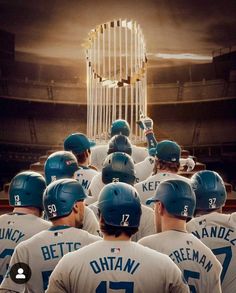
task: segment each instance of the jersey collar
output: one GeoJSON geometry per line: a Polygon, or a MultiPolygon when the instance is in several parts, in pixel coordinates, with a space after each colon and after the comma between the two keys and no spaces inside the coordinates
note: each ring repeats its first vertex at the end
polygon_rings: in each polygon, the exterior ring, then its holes
{"type": "Polygon", "coordinates": [[[57,226],[53,226],[48,229],[49,231],[53,231],[66,229],[71,228],[71,226],[65,225],[59,225],[57,226]]]}

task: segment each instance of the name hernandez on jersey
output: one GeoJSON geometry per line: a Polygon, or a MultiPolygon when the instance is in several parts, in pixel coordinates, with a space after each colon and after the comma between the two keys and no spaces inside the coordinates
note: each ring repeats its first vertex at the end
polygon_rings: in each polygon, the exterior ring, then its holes
{"type": "Polygon", "coordinates": [[[187,223],[187,230],[200,240],[207,246],[210,248],[222,265],[223,269],[221,274],[222,292],[227,293],[235,292],[236,284],[235,266],[236,260],[236,213],[228,214],[222,214],[215,212],[213,212],[208,214],[197,217],[193,219],[187,223]]]}

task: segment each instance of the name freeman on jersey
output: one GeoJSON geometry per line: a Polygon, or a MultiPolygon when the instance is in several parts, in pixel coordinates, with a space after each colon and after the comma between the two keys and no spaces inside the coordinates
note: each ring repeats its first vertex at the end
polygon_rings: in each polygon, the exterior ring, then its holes
{"type": "Polygon", "coordinates": [[[81,243],[77,242],[59,242],[61,243],[52,244],[48,246],[45,246],[41,247],[41,249],[43,256],[44,260],[46,261],[63,257],[65,253],[70,252],[77,250],[81,247],[81,243]]]}
{"type": "Polygon", "coordinates": [[[16,243],[18,243],[25,235],[24,233],[18,230],[15,230],[11,228],[4,229],[6,228],[0,228],[0,240],[4,239],[8,239],[16,243]]]}
{"type": "Polygon", "coordinates": [[[210,271],[213,265],[214,264],[210,261],[208,261],[206,255],[200,255],[199,251],[189,248],[181,248],[178,250],[176,250],[172,252],[169,256],[175,263],[179,263],[188,260],[192,261],[197,262],[202,265],[203,268],[208,272],[210,271]]]}
{"type": "Polygon", "coordinates": [[[234,230],[220,226],[220,227],[216,226],[205,228],[203,228],[200,232],[196,231],[194,231],[191,233],[199,239],[207,237],[214,238],[218,238],[223,239],[229,242],[234,246],[236,245],[236,238],[231,239],[231,233],[235,232],[234,231],[234,230]]]}
{"type": "Polygon", "coordinates": [[[117,270],[127,272],[133,275],[138,268],[140,264],[140,263],[135,260],[133,260],[129,258],[127,260],[122,258],[123,257],[104,257],[102,258],[97,259],[99,260],[94,260],[90,262],[90,265],[94,273],[97,274],[101,272],[102,271],[115,271],[117,270]]]}

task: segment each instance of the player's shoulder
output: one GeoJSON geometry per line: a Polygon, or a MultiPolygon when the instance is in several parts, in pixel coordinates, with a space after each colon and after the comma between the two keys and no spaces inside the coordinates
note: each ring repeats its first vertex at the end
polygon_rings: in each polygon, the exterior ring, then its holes
{"type": "Polygon", "coordinates": [[[104,151],[102,152],[107,151],[108,147],[108,144],[97,144],[99,145],[95,145],[95,146],[91,148],[91,152],[92,154],[94,153],[98,153],[104,151]]]}
{"type": "Polygon", "coordinates": [[[141,204],[142,214],[143,216],[143,214],[152,215],[150,216],[154,215],[154,210],[153,209],[149,207],[144,205],[145,204],[141,204]]]}
{"type": "Polygon", "coordinates": [[[231,214],[230,213],[229,219],[229,223],[236,228],[236,212],[235,212],[231,214]]]}
{"type": "Polygon", "coordinates": [[[23,253],[23,251],[28,252],[33,251],[36,247],[40,246],[44,241],[45,243],[45,239],[47,239],[47,231],[49,230],[43,230],[33,235],[29,238],[22,241],[18,244],[17,245],[15,249],[18,253],[23,253]]]}
{"type": "Polygon", "coordinates": [[[98,173],[96,174],[95,175],[92,179],[91,183],[95,184],[96,183],[101,181],[102,183],[102,176],[100,172],[96,172],[98,173]]]}
{"type": "Polygon", "coordinates": [[[140,253],[140,255],[144,258],[146,262],[149,262],[151,267],[156,266],[160,268],[160,267],[167,270],[168,266],[172,266],[174,265],[172,261],[169,257],[169,256],[160,252],[156,251],[156,250],[149,247],[145,246],[146,241],[151,242],[153,239],[155,242],[155,235],[151,235],[141,239],[138,243],[134,243],[139,247],[140,253]]]}
{"type": "Polygon", "coordinates": [[[86,243],[92,243],[103,239],[100,236],[96,235],[94,235],[85,230],[74,228],[76,234],[77,232],[79,237],[84,237],[82,238],[88,242],[86,243]]]}
{"type": "Polygon", "coordinates": [[[140,244],[145,245],[149,243],[156,242],[157,237],[158,239],[158,234],[154,234],[152,235],[146,236],[142,238],[137,242],[140,244]]]}

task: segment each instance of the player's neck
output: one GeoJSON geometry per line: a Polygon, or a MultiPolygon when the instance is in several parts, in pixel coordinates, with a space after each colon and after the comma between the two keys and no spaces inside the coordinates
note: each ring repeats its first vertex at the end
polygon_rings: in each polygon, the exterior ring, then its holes
{"type": "Polygon", "coordinates": [[[128,235],[122,234],[121,235],[117,237],[110,235],[103,234],[103,239],[107,241],[130,241],[130,237],[126,236],[128,235]]]}
{"type": "Polygon", "coordinates": [[[75,227],[75,222],[73,218],[69,216],[65,217],[59,218],[58,219],[52,220],[52,224],[54,227],[57,226],[68,226],[75,227]]]}
{"type": "Polygon", "coordinates": [[[13,209],[13,213],[17,213],[28,214],[33,215],[39,217],[41,216],[41,211],[38,209],[34,207],[16,207],[13,209]]]}
{"type": "Polygon", "coordinates": [[[162,219],[162,232],[172,230],[184,232],[187,232],[186,225],[186,221],[176,218],[169,218],[167,219],[162,219]]]}

